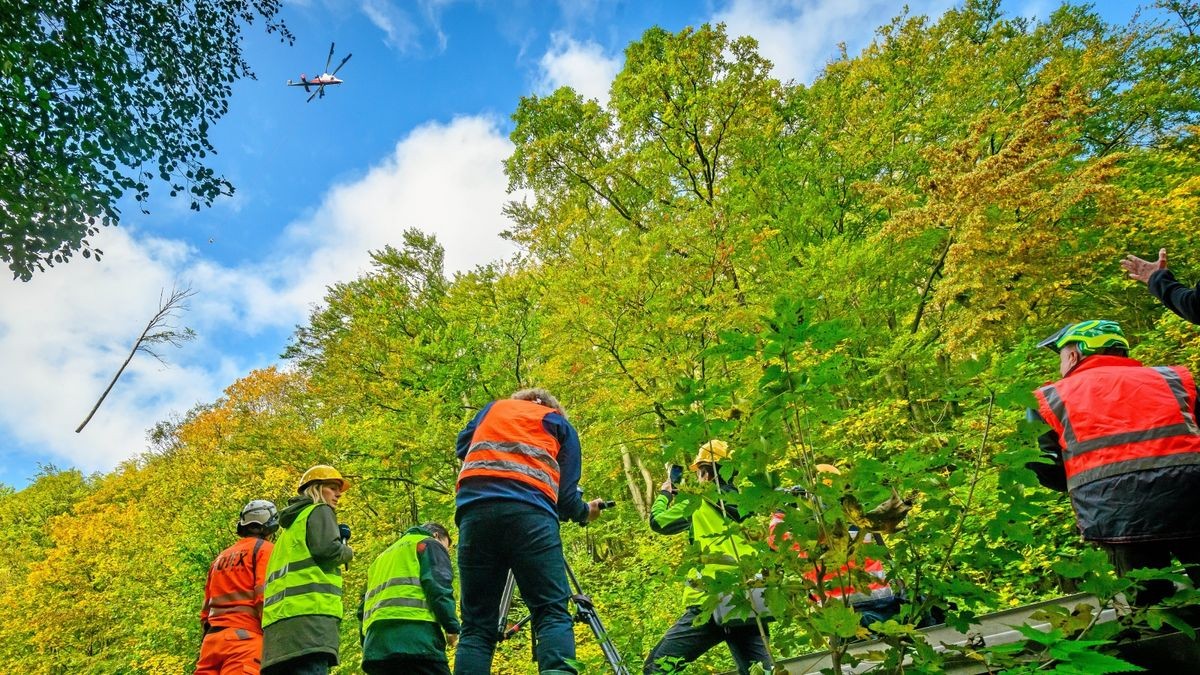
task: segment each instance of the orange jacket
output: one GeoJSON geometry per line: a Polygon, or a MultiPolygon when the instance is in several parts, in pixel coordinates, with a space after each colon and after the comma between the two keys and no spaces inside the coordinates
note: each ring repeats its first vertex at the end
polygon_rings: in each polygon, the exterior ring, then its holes
{"type": "Polygon", "coordinates": [[[1120,356],[1096,355],[1087,358],[1062,380],[1035,391],[1042,417],[1059,435],[1069,491],[1098,480],[1134,472],[1200,463],[1200,429],[1196,422],[1196,385],[1189,371],[1182,367],[1143,367],[1135,360],[1120,356]]]}
{"type": "Polygon", "coordinates": [[[261,634],[261,620],[268,561],[273,549],[273,543],[257,537],[244,537],[218,555],[210,567],[205,588],[205,597],[200,616],[203,625],[247,629],[261,634]]]}

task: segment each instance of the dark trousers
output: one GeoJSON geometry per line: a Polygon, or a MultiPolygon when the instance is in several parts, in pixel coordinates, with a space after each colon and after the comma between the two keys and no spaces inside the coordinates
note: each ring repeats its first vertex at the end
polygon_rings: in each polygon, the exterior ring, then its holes
{"type": "Polygon", "coordinates": [[[396,657],[391,659],[366,662],[362,664],[363,671],[368,675],[450,675],[448,662],[430,659],[396,657]]]}
{"type": "Polygon", "coordinates": [[[685,666],[699,657],[709,649],[722,641],[728,645],[739,673],[746,675],[754,662],[762,663],[766,671],[770,672],[770,660],[764,643],[755,623],[725,627],[717,625],[712,619],[698,625],[693,625],[693,621],[701,612],[700,607],[688,607],[685,612],[667,632],[651,652],[644,665],[644,674],[682,672],[685,666]]]}
{"type": "Polygon", "coordinates": [[[539,671],[577,672],[568,662],[576,657],[572,617],[568,611],[569,591],[557,519],[546,510],[519,502],[498,500],[469,505],[459,516],[458,561],[461,587],[462,631],[456,654],[454,671],[456,675],[486,675],[490,673],[493,655],[498,636],[499,608],[508,570],[512,571],[521,596],[531,612],[539,671]]]}
{"type": "MultiPolygon", "coordinates": [[[[1101,547],[1106,551],[1118,575],[1124,577],[1131,570],[1143,568],[1157,569],[1170,568],[1173,557],[1183,564],[1187,574],[1196,588],[1200,590],[1200,538],[1180,540],[1123,544],[1101,543],[1101,547]]],[[[1174,594],[1175,588],[1170,581],[1163,579],[1142,581],[1131,604],[1138,607],[1153,605],[1174,594]]]]}
{"type": "Polygon", "coordinates": [[[328,675],[331,659],[329,655],[324,653],[315,653],[288,660],[262,669],[262,675],[328,675]]]}

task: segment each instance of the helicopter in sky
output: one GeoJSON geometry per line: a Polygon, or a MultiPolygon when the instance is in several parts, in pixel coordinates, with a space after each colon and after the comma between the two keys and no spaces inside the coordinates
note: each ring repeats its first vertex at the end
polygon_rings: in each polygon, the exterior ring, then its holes
{"type": "Polygon", "coordinates": [[[336,77],[337,73],[351,57],[350,52],[345,56],[333,71],[329,73],[329,68],[334,52],[334,43],[332,43],[323,73],[317,77],[309,79],[302,73],[299,82],[287,81],[287,86],[303,86],[306,92],[310,92],[312,87],[318,88],[310,94],[306,102],[310,102],[317,97],[323,98],[325,94],[325,87],[343,83],[343,80],[336,77]]]}

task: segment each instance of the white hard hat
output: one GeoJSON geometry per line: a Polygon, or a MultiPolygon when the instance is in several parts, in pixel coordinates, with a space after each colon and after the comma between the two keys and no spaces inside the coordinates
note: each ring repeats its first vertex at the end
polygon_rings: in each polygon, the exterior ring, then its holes
{"type": "Polygon", "coordinates": [[[276,507],[272,501],[257,499],[246,504],[241,511],[238,523],[239,527],[254,524],[261,525],[266,532],[274,531],[278,526],[278,516],[276,507]]]}

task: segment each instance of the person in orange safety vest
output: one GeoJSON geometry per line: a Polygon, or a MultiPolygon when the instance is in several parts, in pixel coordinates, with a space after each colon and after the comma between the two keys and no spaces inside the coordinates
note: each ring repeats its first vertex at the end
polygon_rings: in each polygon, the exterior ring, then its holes
{"type": "MultiPolygon", "coordinates": [[[[819,574],[821,587],[826,601],[841,601],[854,609],[860,616],[860,623],[864,628],[876,621],[885,621],[899,613],[901,598],[893,590],[887,579],[887,573],[881,561],[863,557],[861,574],[855,571],[859,567],[854,559],[834,570],[827,569],[819,562],[808,565],[803,577],[816,588],[819,574]],[[865,589],[851,583],[852,579],[869,580],[865,589]]],[[[792,534],[785,531],[778,537],[775,529],[785,521],[785,513],[777,511],[773,514],[769,524],[768,545],[774,550],[778,550],[778,539],[786,542],[792,540],[792,534]]],[[[818,473],[841,474],[835,466],[828,464],[817,464],[818,473]]],[[[807,553],[801,550],[799,543],[793,543],[791,548],[800,558],[807,559],[807,553]]],[[[872,533],[864,533],[861,543],[873,543],[872,533]]],[[[813,596],[814,601],[820,602],[819,598],[813,596]]],[[[852,536],[857,531],[852,529],[852,536]]]]}
{"type": "Polygon", "coordinates": [[[274,545],[266,539],[279,527],[276,506],[268,500],[253,500],[242,509],[237,525],[238,541],[218,555],[210,566],[205,588],[205,597],[200,616],[204,636],[195,675],[210,675],[255,674],[260,672],[262,648],[262,633],[261,622],[268,561],[274,545]]]}
{"type": "MultiPolygon", "coordinates": [[[[1044,486],[1068,492],[1082,537],[1106,550],[1119,576],[1140,568],[1169,568],[1172,557],[1179,559],[1195,586],[1200,587],[1200,499],[1200,428],[1196,420],[1198,392],[1192,372],[1181,366],[1147,367],[1128,356],[1129,344],[1116,321],[1092,320],[1068,325],[1037,345],[1057,351],[1062,379],[1034,391],[1039,407],[1028,416],[1051,427],[1037,439],[1045,461],[1028,464],[1044,486]]],[[[1139,607],[1155,604],[1175,591],[1170,580],[1155,579],[1142,582],[1133,603],[1139,607]]]]}

